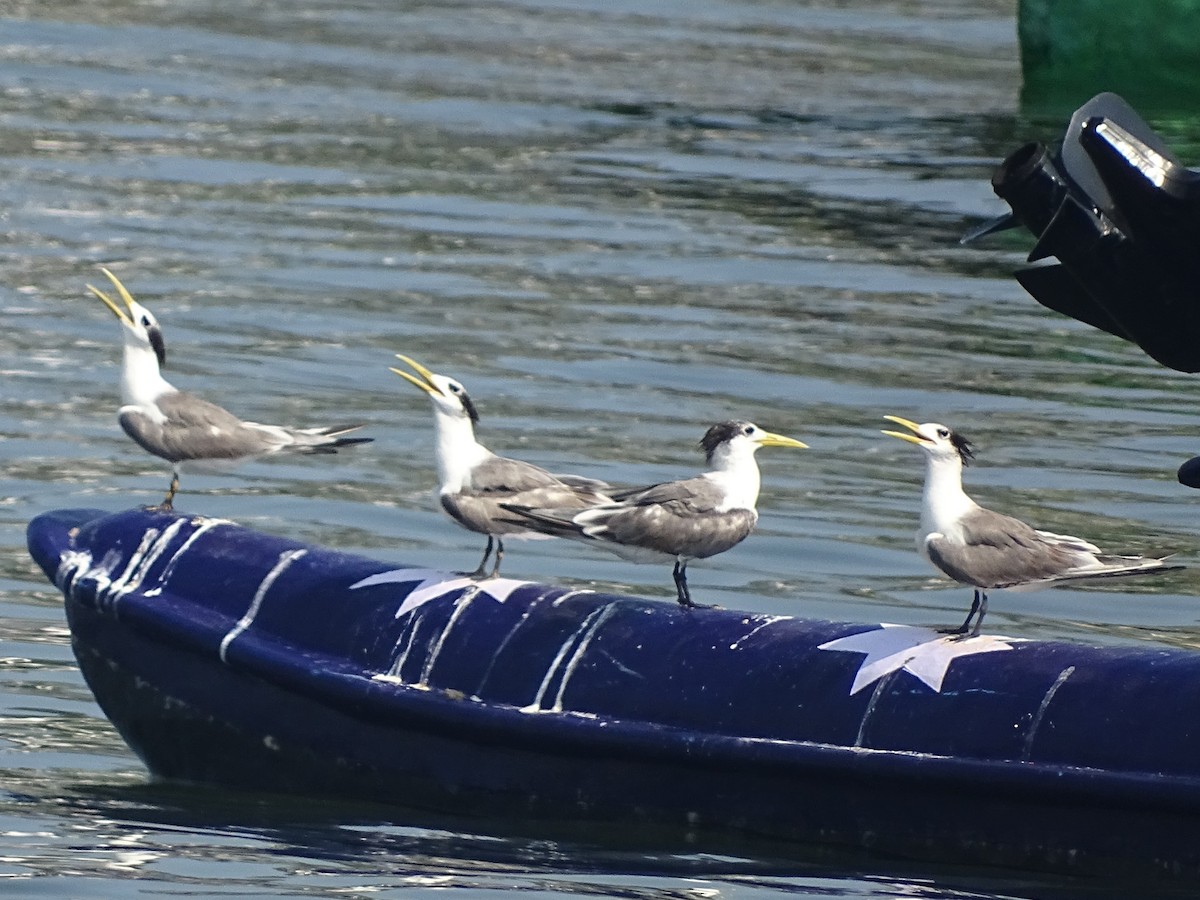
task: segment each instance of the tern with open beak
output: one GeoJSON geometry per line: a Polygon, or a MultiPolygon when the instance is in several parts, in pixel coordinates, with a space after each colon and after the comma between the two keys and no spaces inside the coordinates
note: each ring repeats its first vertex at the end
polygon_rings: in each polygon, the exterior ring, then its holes
{"type": "Polygon", "coordinates": [[[807,448],[803,442],[764,430],[747,421],[727,421],[710,427],[700,442],[711,470],[692,478],[612,492],[611,501],[580,510],[524,507],[506,504],[508,510],[552,534],[594,542],[633,562],[674,561],[673,575],[679,604],[690,609],[699,606],[691,598],[686,576],[688,560],[712,557],[733,547],[749,536],[759,518],[756,508],[761,478],[754,454],[763,446],[807,448]]]}
{"type": "Polygon", "coordinates": [[[124,344],[121,389],[122,404],[117,415],[123,431],[146,451],[173,463],[172,480],[160,508],[171,510],[183,467],[223,467],[242,461],[286,451],[313,454],[334,453],[340,447],[368,442],[371,438],[347,438],[342,436],[364,426],[352,425],[297,429],[242,421],[224,409],[193,394],[177,390],[161,376],[160,367],[165,364],[165,345],[159,324],[151,312],[136,301],[113,273],[102,267],[124,305],[118,304],[106,293],[89,284],[88,289],[109,308],[121,324],[124,344]]]}
{"type": "Polygon", "coordinates": [[[1073,580],[1131,575],[1181,568],[1162,559],[1104,554],[1096,545],[1080,538],[1038,530],[1019,520],[979,506],[962,489],[962,468],[974,458],[971,443],[948,427],[935,423],[919,424],[890,414],[884,418],[903,427],[908,431],[883,431],[887,435],[916,444],[926,453],[926,468],[920,528],[917,534],[918,550],[938,569],[957,582],[974,587],[972,607],[961,627],[948,633],[977,636],[987,609],[987,589],[1020,588],[1073,580]]]}
{"type": "Polygon", "coordinates": [[[439,482],[438,495],[441,507],[456,523],[471,531],[487,535],[487,545],[479,565],[470,578],[497,577],[504,554],[503,536],[526,537],[546,535],[544,530],[518,521],[502,507],[506,505],[579,509],[609,500],[606,482],[570,475],[553,474],[528,462],[498,456],[479,443],[473,430],[479,419],[475,405],[459,381],[434,373],[408,356],[395,355],[417,374],[393,367],[389,369],[427,394],[433,406],[436,437],[436,458],[439,482]],[[486,566],[495,548],[495,562],[489,574],[486,566]]]}

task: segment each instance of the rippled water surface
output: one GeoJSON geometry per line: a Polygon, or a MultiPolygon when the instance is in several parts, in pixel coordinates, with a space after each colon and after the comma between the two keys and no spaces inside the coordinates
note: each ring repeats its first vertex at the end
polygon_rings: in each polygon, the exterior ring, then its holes
{"type": "MultiPolygon", "coordinates": [[[[1135,348],[1040,309],[1011,278],[1029,244],[1018,235],[963,249],[957,236],[1002,208],[987,183],[995,163],[1028,138],[1057,136],[1065,123],[1023,116],[1011,0],[855,3],[577,0],[219,4],[215,2],[16,3],[0,7],[0,363],[6,388],[0,396],[0,567],[0,893],[15,896],[411,896],[454,887],[473,899],[506,891],[698,898],[1094,895],[1099,890],[993,873],[904,868],[863,857],[710,855],[704,846],[616,848],[594,835],[505,837],[450,823],[397,821],[394,814],[154,784],[104,719],[76,670],[58,596],[25,555],[24,526],[34,514],[64,506],[126,507],[158,500],[169,470],[131,445],[115,423],[120,336],[112,316],[84,290],[109,265],[165,325],[171,379],[260,422],[365,421],[376,443],[327,459],[283,459],[185,479],[180,508],[383,558],[449,568],[473,567],[483,543],[436,513],[429,402],[386,369],[400,351],[464,382],[481,409],[480,437],[494,449],[551,467],[633,484],[690,474],[703,464],[696,443],[709,423],[738,416],[805,440],[810,451],[764,450],[759,533],[733,551],[690,569],[697,598],[756,611],[855,621],[956,624],[969,593],[934,577],[912,548],[923,468],[914,447],[879,435],[885,412],[955,425],[978,444],[968,484],[980,501],[1127,552],[1171,552],[1195,562],[1197,497],[1175,483],[1174,468],[1197,450],[1194,379],[1160,368],[1135,348]]],[[[994,597],[989,625],[1013,636],[1200,646],[1195,570],[1154,579],[994,597]]],[[[506,574],[629,591],[674,602],[669,573],[561,542],[511,544],[506,574]]],[[[1183,159],[1200,160],[1200,128],[1179,120],[1162,125],[1183,159]]]]}

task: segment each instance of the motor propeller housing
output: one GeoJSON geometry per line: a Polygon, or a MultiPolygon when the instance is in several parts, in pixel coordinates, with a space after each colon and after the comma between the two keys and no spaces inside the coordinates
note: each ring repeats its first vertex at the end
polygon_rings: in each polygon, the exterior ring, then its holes
{"type": "Polygon", "coordinates": [[[1012,214],[974,230],[963,241],[975,240],[1001,228],[1023,225],[1038,239],[1028,258],[1034,265],[1016,273],[1017,280],[1042,305],[1137,344],[1157,362],[1183,372],[1200,372],[1200,200],[1200,174],[1181,165],[1139,115],[1117,95],[1104,92],[1076,111],[1057,154],[1040,144],[1024,144],[999,165],[992,179],[993,190],[1012,208],[1012,214]]]}
{"type": "MultiPolygon", "coordinates": [[[[1014,274],[1019,283],[1044,306],[1138,345],[1157,362],[1182,372],[1200,372],[1200,174],[1180,164],[1161,139],[1121,97],[1102,92],[1075,112],[1057,155],[1038,142],[1023,145],[1002,162],[991,178],[994,191],[1013,211],[964,235],[964,244],[1005,228],[1025,226],[1037,239],[1027,261],[1034,264],[1014,274]]],[[[1200,488],[1200,456],[1181,465],[1176,476],[1184,485],[1200,488]]]]}

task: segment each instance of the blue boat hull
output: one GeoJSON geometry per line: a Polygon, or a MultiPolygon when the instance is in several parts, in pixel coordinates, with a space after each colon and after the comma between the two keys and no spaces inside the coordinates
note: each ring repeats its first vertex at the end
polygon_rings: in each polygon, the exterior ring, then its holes
{"type": "Polygon", "coordinates": [[[1153,648],[1104,648],[990,637],[958,642],[924,629],[804,620],[721,610],[683,610],[672,604],[507,580],[470,584],[452,575],[402,567],[268,536],[226,522],[148,511],[67,510],[42,515],[28,527],[30,552],[64,594],[76,657],[102,709],[153,773],[166,777],[288,793],[337,795],[495,820],[607,824],[691,833],[707,848],[731,838],[842,845],[916,857],[1084,872],[1200,876],[1200,654],[1153,648]]]}

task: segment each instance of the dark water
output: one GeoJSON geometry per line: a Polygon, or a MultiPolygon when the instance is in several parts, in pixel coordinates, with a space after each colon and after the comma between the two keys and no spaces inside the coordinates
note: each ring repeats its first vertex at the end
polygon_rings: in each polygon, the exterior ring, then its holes
{"type": "MultiPolygon", "coordinates": [[[[695,443],[709,423],[737,415],[807,441],[811,451],[764,451],[760,532],[735,550],[690,570],[697,598],[758,611],[847,620],[950,625],[963,616],[967,592],[934,578],[912,549],[922,471],[915,448],[879,436],[883,413],[950,423],[976,439],[981,463],[967,475],[979,500],[1126,552],[1173,552],[1194,561],[1196,497],[1173,480],[1177,464],[1196,451],[1193,379],[1161,369],[1132,347],[1041,310],[1010,278],[1028,245],[1016,236],[966,250],[956,237],[1001,207],[987,185],[994,163],[1028,138],[1053,138],[1065,124],[1020,112],[1013,3],[557,2],[107,3],[26,2],[0,7],[0,300],[2,304],[0,538],[0,895],[114,897],[176,895],[401,897],[456,888],[473,900],[504,891],[661,898],[1094,896],[1102,886],[791,850],[715,854],[703,846],[617,846],[595,835],[505,835],[490,827],[153,783],[103,718],[75,667],[58,598],[24,554],[24,524],[40,511],[66,506],[124,507],[156,501],[169,473],[125,439],[117,426],[118,326],[84,288],[108,264],[165,324],[172,380],[260,422],[366,421],[376,443],[328,460],[279,460],[185,480],[179,507],[339,548],[451,569],[473,566],[482,544],[434,511],[429,404],[386,369],[401,351],[463,381],[480,405],[485,444],[550,467],[634,484],[691,473],[702,463],[695,443]]],[[[1013,636],[1200,646],[1194,573],[993,598],[990,627],[1013,636]]],[[[671,601],[670,573],[558,542],[510,546],[507,574],[627,590],[671,601]]],[[[1160,123],[1183,159],[1200,159],[1196,122],[1160,123]]]]}

